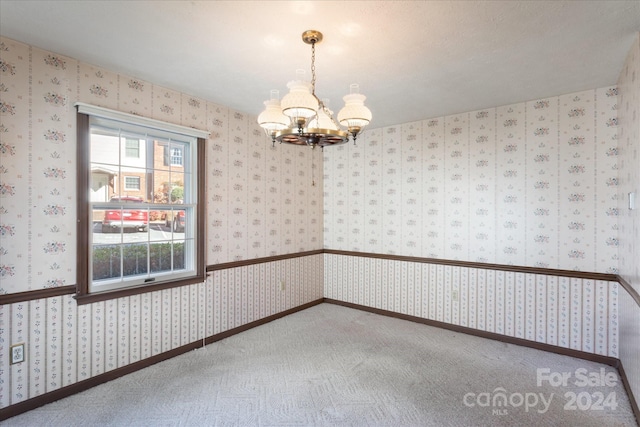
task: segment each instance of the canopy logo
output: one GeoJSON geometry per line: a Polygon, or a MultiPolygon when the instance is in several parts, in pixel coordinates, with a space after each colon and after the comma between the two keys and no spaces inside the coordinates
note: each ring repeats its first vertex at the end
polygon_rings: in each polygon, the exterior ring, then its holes
{"type": "Polygon", "coordinates": [[[534,409],[539,413],[543,414],[547,412],[552,401],[554,394],[552,393],[547,400],[543,393],[536,393],[532,392],[507,394],[507,391],[503,387],[498,387],[491,392],[473,393],[466,393],[463,398],[464,405],[468,407],[492,407],[494,415],[507,415],[507,408],[511,407],[516,408],[524,406],[526,413],[534,409]]]}

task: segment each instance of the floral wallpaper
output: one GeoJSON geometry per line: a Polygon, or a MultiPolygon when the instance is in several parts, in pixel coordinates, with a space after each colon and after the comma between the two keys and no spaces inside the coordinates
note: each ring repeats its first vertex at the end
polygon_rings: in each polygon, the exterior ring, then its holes
{"type": "MultiPolygon", "coordinates": [[[[618,130],[619,154],[618,158],[619,178],[619,190],[617,194],[619,206],[620,256],[620,275],[640,294],[640,198],[640,137],[640,35],[637,33],[619,77],[618,82],[619,91],[618,130]],[[634,210],[629,208],[629,193],[635,193],[637,201],[634,210]]],[[[628,294],[622,294],[621,302],[620,357],[637,401],[640,399],[640,307],[628,294]]]]}
{"type": "Polygon", "coordinates": [[[618,272],[618,206],[617,87],[598,89],[366,131],[355,145],[345,145],[324,152],[324,248],[489,263],[608,273],[618,272]]]}
{"type": "Polygon", "coordinates": [[[620,185],[618,194],[620,227],[620,274],[624,277],[640,292],[640,241],[640,108],[640,42],[637,36],[620,75],[618,84],[620,88],[619,129],[618,135],[620,156],[618,164],[620,185]],[[636,193],[636,203],[634,211],[629,208],[629,193],[636,193]]]}
{"type": "MultiPolygon", "coordinates": [[[[206,154],[207,200],[206,261],[208,265],[320,249],[322,244],[322,174],[313,170],[321,167],[321,155],[294,147],[273,146],[251,116],[132,77],[121,75],[5,38],[0,38],[0,295],[75,284],[76,243],[76,139],[74,103],[78,101],[210,131],[206,154]]],[[[0,305],[0,409],[248,323],[323,298],[323,256],[319,254],[216,271],[203,283],[79,306],[71,295],[0,305]],[[25,343],[26,362],[9,365],[9,347],[16,343],[25,343]]]]}
{"type": "Polygon", "coordinates": [[[273,148],[254,118],[240,112],[134,78],[114,73],[100,68],[3,38],[0,42],[0,103],[0,252],[1,294],[19,292],[75,284],[75,217],[76,213],[75,162],[75,102],[82,102],[173,123],[211,131],[207,146],[207,265],[320,249],[322,244],[322,182],[321,153],[282,145],[273,148]]]}

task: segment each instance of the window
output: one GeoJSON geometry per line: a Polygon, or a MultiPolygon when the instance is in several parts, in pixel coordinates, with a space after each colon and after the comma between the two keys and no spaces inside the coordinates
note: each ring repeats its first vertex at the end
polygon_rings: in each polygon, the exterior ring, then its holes
{"type": "Polygon", "coordinates": [[[125,190],[132,190],[139,191],[140,189],[140,177],[124,176],[125,182],[125,190]]]}
{"type": "Polygon", "coordinates": [[[180,147],[175,147],[177,146],[170,147],[167,145],[163,145],[163,162],[164,166],[183,166],[183,149],[180,147]]]}
{"type": "Polygon", "coordinates": [[[134,158],[139,158],[140,156],[140,141],[136,139],[126,139],[125,142],[125,157],[134,158]]]}
{"type": "Polygon", "coordinates": [[[79,193],[88,195],[79,211],[78,248],[78,300],[89,302],[157,289],[204,281],[204,166],[204,132],[78,103],[78,171],[79,193]],[[171,153],[171,160],[167,166],[166,152],[171,153]],[[174,152],[176,160],[181,164],[174,165],[174,152]]]}
{"type": "Polygon", "coordinates": [[[171,148],[171,160],[170,164],[173,166],[182,166],[183,164],[183,154],[182,148],[171,148]]]}

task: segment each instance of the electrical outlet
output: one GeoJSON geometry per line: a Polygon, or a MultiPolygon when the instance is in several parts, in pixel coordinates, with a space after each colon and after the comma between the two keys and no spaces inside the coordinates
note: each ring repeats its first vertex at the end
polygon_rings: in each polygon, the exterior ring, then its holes
{"type": "Polygon", "coordinates": [[[454,301],[458,301],[459,297],[458,290],[453,290],[452,293],[452,300],[454,301]]]}
{"type": "Polygon", "coordinates": [[[280,283],[280,290],[283,291],[284,291],[286,287],[285,285],[285,281],[283,280],[281,280],[280,283]]]}
{"type": "Polygon", "coordinates": [[[19,363],[24,362],[25,358],[24,345],[24,343],[21,343],[13,345],[10,348],[10,364],[15,364],[19,363]]]}

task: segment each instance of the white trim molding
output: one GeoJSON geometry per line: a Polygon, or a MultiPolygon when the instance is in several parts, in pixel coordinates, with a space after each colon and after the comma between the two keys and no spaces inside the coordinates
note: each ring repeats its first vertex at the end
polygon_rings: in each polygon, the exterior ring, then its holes
{"type": "Polygon", "coordinates": [[[158,130],[171,132],[192,137],[208,139],[211,132],[202,130],[174,124],[141,116],[131,114],[113,110],[88,104],[78,102],[74,104],[78,112],[92,116],[115,120],[128,123],[132,123],[158,130]]]}

